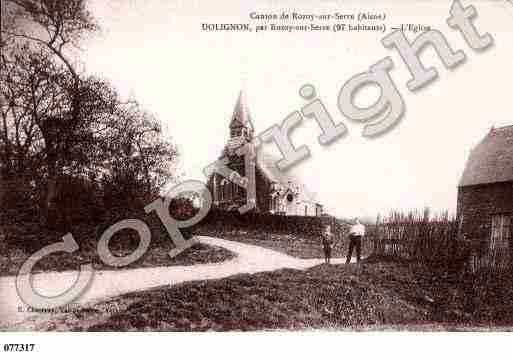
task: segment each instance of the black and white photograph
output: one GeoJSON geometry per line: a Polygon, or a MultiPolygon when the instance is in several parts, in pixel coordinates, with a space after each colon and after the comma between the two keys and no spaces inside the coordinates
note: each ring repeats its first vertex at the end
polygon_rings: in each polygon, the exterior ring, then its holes
{"type": "Polygon", "coordinates": [[[446,345],[455,351],[432,354],[466,356],[507,355],[513,326],[513,0],[262,0],[258,1],[140,0],[1,0],[0,75],[0,356],[26,352],[42,357],[127,355],[218,356],[224,340],[252,356],[265,349],[277,356],[347,355],[393,357],[405,342],[411,359],[446,345]],[[188,350],[176,352],[182,337],[188,350]]]}

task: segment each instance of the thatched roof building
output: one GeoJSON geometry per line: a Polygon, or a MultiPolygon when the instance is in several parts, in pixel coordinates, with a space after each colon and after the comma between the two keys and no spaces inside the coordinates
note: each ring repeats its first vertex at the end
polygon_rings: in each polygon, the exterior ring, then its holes
{"type": "Polygon", "coordinates": [[[472,150],[459,184],[458,195],[458,215],[460,226],[460,237],[477,244],[478,254],[482,261],[496,267],[506,267],[512,262],[513,256],[513,125],[499,128],[493,128],[477,146],[472,150]]]}
{"type": "Polygon", "coordinates": [[[501,127],[503,128],[492,129],[488,134],[472,151],[460,182],[460,187],[481,184],[485,184],[501,182],[513,181],[513,126],[501,127]]]}

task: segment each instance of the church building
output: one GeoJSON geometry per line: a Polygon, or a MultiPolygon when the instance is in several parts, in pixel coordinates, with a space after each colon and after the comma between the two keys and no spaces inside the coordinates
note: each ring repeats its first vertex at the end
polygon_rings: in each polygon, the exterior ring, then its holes
{"type": "MultiPolygon", "coordinates": [[[[315,201],[314,197],[298,179],[279,170],[274,164],[278,159],[266,153],[262,150],[258,150],[256,156],[255,176],[256,192],[256,211],[260,213],[279,215],[306,216],[322,216],[324,207],[315,201]]],[[[229,161],[227,166],[245,178],[245,164],[244,157],[237,154],[237,149],[253,140],[254,132],[251,117],[244,99],[242,91],[239,96],[229,124],[229,138],[220,157],[221,158],[227,157],[229,161]]],[[[244,205],[247,199],[245,189],[219,174],[212,174],[207,182],[213,198],[213,208],[230,211],[235,210],[244,205]]]]}

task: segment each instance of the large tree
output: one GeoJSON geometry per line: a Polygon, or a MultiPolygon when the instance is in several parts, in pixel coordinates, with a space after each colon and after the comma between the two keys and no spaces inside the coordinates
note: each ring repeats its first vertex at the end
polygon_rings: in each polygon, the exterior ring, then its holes
{"type": "Polygon", "coordinates": [[[102,140],[101,128],[111,125],[109,117],[113,115],[119,102],[116,92],[104,81],[94,78],[86,78],[80,81],[79,87],[75,89],[74,81],[64,66],[55,63],[44,51],[36,50],[26,45],[6,49],[1,58],[2,71],[0,75],[0,105],[2,119],[0,157],[2,161],[3,173],[6,178],[16,178],[20,189],[27,189],[27,183],[19,179],[25,179],[45,185],[43,207],[43,218],[47,218],[47,212],[55,204],[58,193],[57,182],[62,175],[85,175],[94,162],[98,162],[98,142],[102,140]],[[73,118],[69,117],[76,100],[81,104],[73,118]]]}
{"type": "Polygon", "coordinates": [[[113,205],[127,206],[132,200],[141,204],[157,196],[164,185],[175,178],[173,165],[178,155],[176,147],[164,139],[161,126],[154,116],[143,109],[138,104],[130,103],[117,106],[115,115],[110,118],[112,122],[101,150],[104,160],[101,164],[104,173],[102,180],[106,187],[109,201],[114,201],[113,205]]]}
{"type": "Polygon", "coordinates": [[[98,78],[87,76],[74,65],[78,61],[74,54],[82,38],[95,31],[97,27],[83,0],[7,0],[2,2],[0,107],[1,111],[0,138],[0,174],[4,178],[25,179],[21,188],[44,189],[40,192],[42,221],[46,223],[55,222],[58,210],[60,178],[72,176],[86,178],[101,184],[111,193],[118,191],[128,198],[147,198],[156,194],[162,185],[173,177],[170,166],[177,158],[176,148],[164,138],[158,121],[134,102],[122,102],[117,93],[110,84],[98,78]]]}
{"type": "MultiPolygon", "coordinates": [[[[46,178],[46,197],[43,208],[44,219],[47,223],[55,210],[54,206],[57,193],[57,181],[61,171],[58,165],[58,148],[57,139],[62,136],[62,132],[76,132],[80,124],[80,109],[82,105],[81,86],[82,81],[70,55],[71,48],[79,45],[79,41],[97,28],[87,8],[84,0],[4,0],[2,8],[2,47],[7,47],[22,44],[28,49],[47,53],[60,61],[68,72],[70,84],[61,88],[68,92],[67,96],[70,101],[65,104],[55,101],[62,107],[56,116],[38,116],[39,125],[46,147],[45,164],[47,169],[46,178]]],[[[20,58],[14,57],[14,61],[20,58]]]]}

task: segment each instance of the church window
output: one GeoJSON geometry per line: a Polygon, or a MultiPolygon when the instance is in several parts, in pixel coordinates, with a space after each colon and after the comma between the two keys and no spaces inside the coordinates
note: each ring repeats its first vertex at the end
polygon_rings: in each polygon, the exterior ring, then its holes
{"type": "Polygon", "coordinates": [[[215,174],[213,177],[213,189],[214,201],[217,201],[219,199],[218,192],[217,180],[217,176],[215,174]]]}
{"type": "Polygon", "coordinates": [[[242,128],[240,127],[232,127],[230,133],[231,131],[231,137],[237,137],[241,136],[242,132],[242,128]]]}
{"type": "Polygon", "coordinates": [[[230,194],[230,199],[232,199],[236,197],[236,184],[234,182],[230,182],[229,184],[230,194]]]}
{"type": "Polygon", "coordinates": [[[231,197],[231,185],[229,181],[225,181],[225,183],[223,187],[224,189],[224,194],[225,200],[229,200],[231,197]]]}
{"type": "Polygon", "coordinates": [[[229,182],[225,179],[223,179],[220,184],[220,199],[223,200],[227,200],[229,199],[228,194],[228,190],[229,182]]]}

